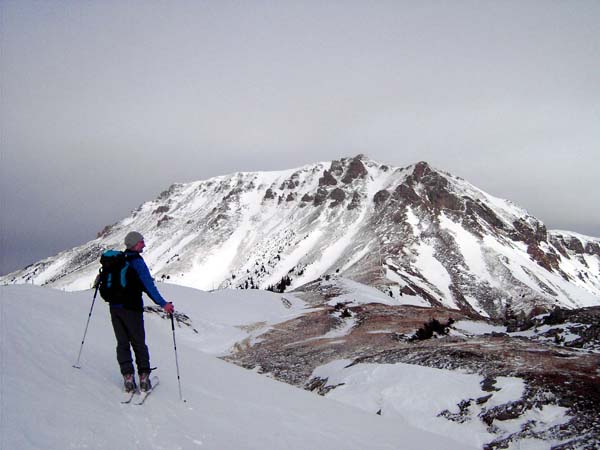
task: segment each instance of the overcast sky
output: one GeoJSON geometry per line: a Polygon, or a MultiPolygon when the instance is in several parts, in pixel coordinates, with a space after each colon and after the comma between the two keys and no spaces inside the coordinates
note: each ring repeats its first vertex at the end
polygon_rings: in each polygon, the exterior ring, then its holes
{"type": "Polygon", "coordinates": [[[553,229],[566,229],[600,237],[600,0],[528,1],[249,1],[10,1],[0,0],[1,274],[93,239],[103,226],[116,222],[175,182],[198,180],[238,171],[278,170],[364,153],[372,159],[397,167],[425,160],[437,168],[462,177],[491,194],[514,201],[553,229]]]}

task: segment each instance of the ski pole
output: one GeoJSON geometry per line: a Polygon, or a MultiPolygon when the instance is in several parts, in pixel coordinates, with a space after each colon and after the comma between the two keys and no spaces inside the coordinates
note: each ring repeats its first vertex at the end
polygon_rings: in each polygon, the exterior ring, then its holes
{"type": "Polygon", "coordinates": [[[175,333],[174,318],[174,314],[170,312],[170,317],[171,321],[173,337],[174,349],[176,366],[178,383],[180,400],[182,400],[185,404],[186,400],[183,399],[182,393],[179,368],[177,351],[175,333]]]}
{"type": "Polygon", "coordinates": [[[96,283],[95,290],[92,302],[87,321],[84,333],[79,351],[76,364],[75,363],[72,367],[79,369],[81,369],[80,362],[80,358],[87,333],[95,301],[98,291],[99,287],[99,283],[96,283]]]}

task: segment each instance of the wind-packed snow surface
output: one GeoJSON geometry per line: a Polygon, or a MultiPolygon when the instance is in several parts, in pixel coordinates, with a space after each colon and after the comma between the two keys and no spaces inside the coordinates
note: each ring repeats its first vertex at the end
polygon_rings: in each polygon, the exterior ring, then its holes
{"type": "MultiPolygon", "coordinates": [[[[476,405],[470,407],[464,419],[459,422],[449,420],[439,414],[457,415],[460,411],[459,405],[464,399],[482,397],[489,394],[481,389],[482,376],[478,375],[407,364],[363,364],[351,365],[349,360],[338,360],[315,369],[313,376],[328,380],[328,386],[338,386],[326,396],[371,412],[376,411],[383,416],[395,417],[402,423],[407,423],[422,429],[430,429],[463,443],[481,448],[502,434],[515,433],[533,419],[541,431],[568,422],[567,408],[551,405],[535,408],[522,417],[502,422],[492,434],[482,421],[476,419],[483,407],[476,405]]],[[[525,387],[522,380],[512,377],[498,377],[496,389],[486,404],[486,409],[521,399],[525,387]]],[[[510,443],[510,449],[531,450],[550,447],[562,443],[538,439],[522,439],[510,443]]]]}
{"type": "Polygon", "coordinates": [[[219,360],[215,355],[226,353],[235,342],[303,312],[307,306],[292,296],[281,296],[263,292],[230,291],[207,293],[179,287],[161,285],[161,291],[191,318],[191,326],[177,326],[176,331],[184,404],[179,395],[170,322],[156,314],[146,313],[147,343],[161,383],[144,406],[122,405],[121,379],[114,353],[115,341],[106,304],[98,297],[94,307],[78,370],[73,368],[92,301],[92,291],[68,292],[24,285],[0,287],[0,449],[5,450],[54,449],[286,449],[474,449],[468,442],[459,442],[421,427],[430,423],[427,418],[420,425],[418,417],[413,415],[413,424],[368,412],[293,387],[219,360]]]}
{"type": "Polygon", "coordinates": [[[233,287],[265,289],[288,277],[290,290],[332,273],[375,287],[400,304],[449,307],[498,318],[511,312],[551,309],[555,306],[574,308],[600,304],[600,239],[562,231],[548,231],[542,222],[509,201],[493,197],[462,179],[432,168],[424,161],[404,168],[391,167],[361,156],[317,163],[295,169],[272,172],[237,173],[185,184],[175,184],[156,199],[143,204],[128,217],[103,229],[95,240],[0,278],[0,284],[31,283],[69,290],[88,289],[97,273],[99,253],[110,248],[122,248],[124,236],[134,228],[146,237],[145,258],[156,277],[170,283],[207,290],[233,287]]]}

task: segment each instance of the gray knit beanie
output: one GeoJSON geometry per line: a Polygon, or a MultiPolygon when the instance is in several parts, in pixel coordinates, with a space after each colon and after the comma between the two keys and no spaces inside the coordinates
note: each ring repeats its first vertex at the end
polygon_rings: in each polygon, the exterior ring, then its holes
{"type": "Polygon", "coordinates": [[[126,236],[124,242],[127,249],[130,249],[135,246],[138,242],[143,240],[144,239],[142,235],[138,232],[134,231],[130,231],[126,236]]]}

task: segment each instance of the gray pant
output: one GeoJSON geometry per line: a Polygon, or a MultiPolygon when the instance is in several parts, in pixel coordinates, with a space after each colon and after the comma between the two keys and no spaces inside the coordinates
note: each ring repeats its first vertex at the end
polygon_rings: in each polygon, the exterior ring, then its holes
{"type": "Polygon", "coordinates": [[[130,347],[132,347],[135,354],[137,368],[139,373],[150,373],[149,352],[145,342],[145,334],[143,312],[129,310],[122,308],[111,308],[110,310],[112,323],[117,343],[116,351],[117,355],[117,360],[120,366],[120,370],[123,375],[134,373],[134,367],[130,347]]]}

